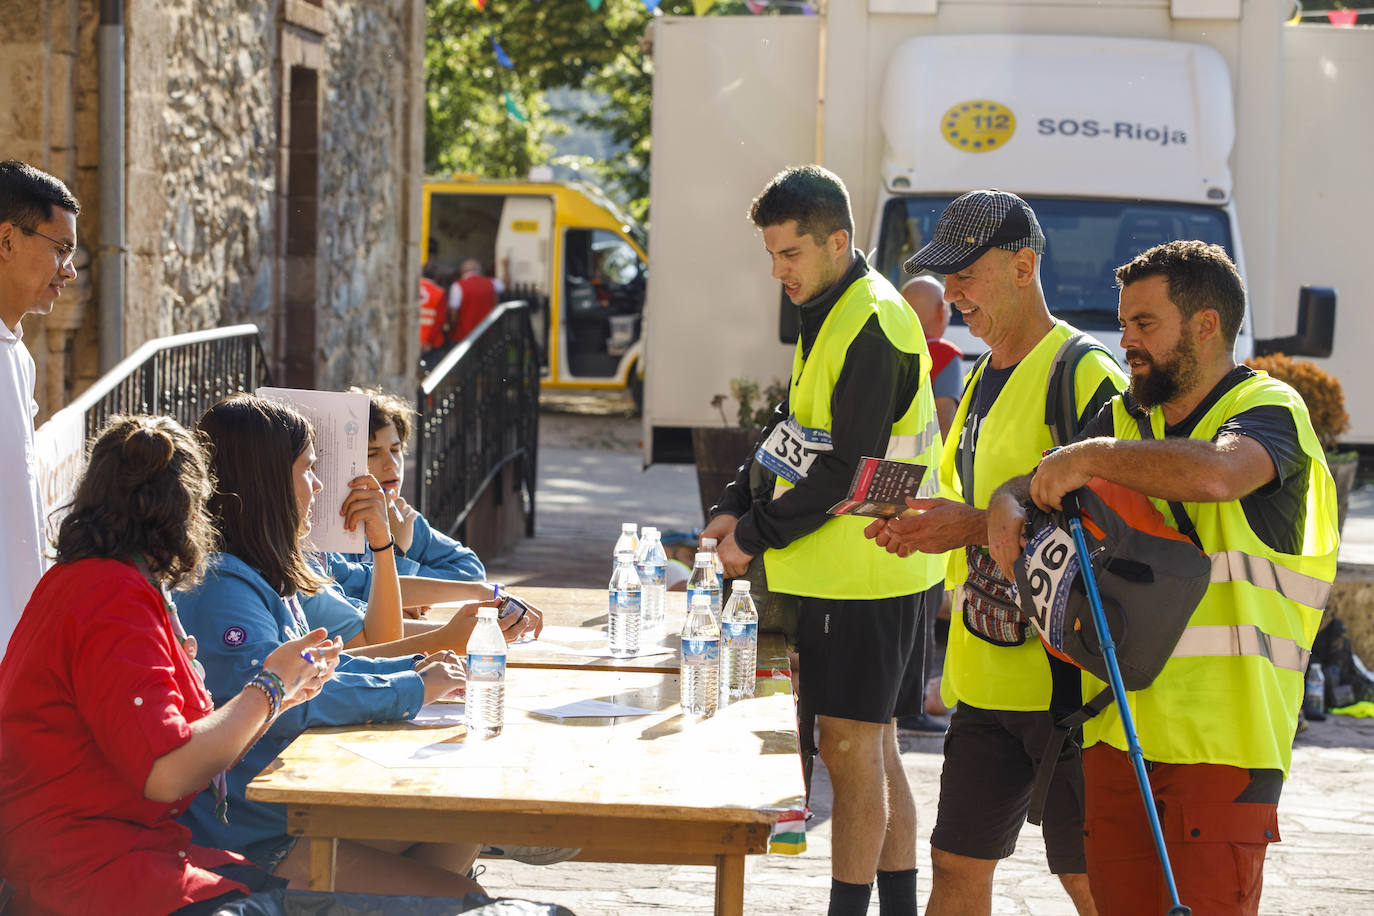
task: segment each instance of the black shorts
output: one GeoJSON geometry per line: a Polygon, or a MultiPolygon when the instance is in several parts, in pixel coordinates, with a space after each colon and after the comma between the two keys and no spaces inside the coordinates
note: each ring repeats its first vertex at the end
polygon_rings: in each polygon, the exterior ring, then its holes
{"type": "Polygon", "coordinates": [[[923,594],[880,599],[852,600],[800,598],[797,649],[800,661],[799,692],[802,707],[816,715],[886,724],[896,716],[920,714],[922,708],[924,634],[922,616],[923,594]]]}
{"type": "MultiPolygon", "coordinates": [[[[931,838],[932,847],[957,855],[992,860],[1010,857],[1027,814],[1036,769],[1049,739],[1053,723],[1051,712],[1017,712],[979,709],[960,702],[955,709],[945,740],[937,819],[931,838]]],[[[1042,828],[1050,871],[1054,874],[1082,874],[1086,872],[1083,837],[1084,821],[1083,769],[1077,740],[1064,741],[1045,805],[1042,828]]]]}

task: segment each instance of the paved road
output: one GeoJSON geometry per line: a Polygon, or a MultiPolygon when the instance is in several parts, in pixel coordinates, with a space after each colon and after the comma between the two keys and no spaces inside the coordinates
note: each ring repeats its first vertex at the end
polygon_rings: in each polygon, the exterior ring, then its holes
{"type": "MultiPolygon", "coordinates": [[[[693,469],[661,465],[642,472],[637,450],[638,421],[613,408],[595,416],[546,415],[541,440],[537,536],[490,560],[491,576],[516,584],[597,586],[609,576],[610,554],[621,521],[633,520],[675,530],[702,524],[693,469]]],[[[1261,914],[1272,916],[1355,916],[1374,913],[1374,721],[1334,717],[1313,725],[1296,740],[1292,773],[1279,807],[1282,842],[1270,849],[1261,914]]],[[[707,868],[567,863],[542,868],[494,860],[481,880],[490,892],[561,903],[581,916],[643,912],[694,914],[712,912],[713,872],[707,868]]],[[[829,885],[830,787],[823,765],[817,762],[807,852],[801,855],[753,857],[748,864],[745,912],[765,916],[825,912],[829,885]]],[[[998,868],[993,913],[1045,916],[1074,913],[1066,896],[1044,869],[1044,852],[1038,829],[1027,825],[1015,854],[998,868]]],[[[941,759],[938,739],[904,737],[902,759],[917,800],[919,816],[919,892],[923,902],[929,891],[929,832],[936,806],[941,759]]],[[[702,778],[728,778],[727,774],[703,774],[702,778]]],[[[878,912],[875,892],[871,912],[878,912]]]]}

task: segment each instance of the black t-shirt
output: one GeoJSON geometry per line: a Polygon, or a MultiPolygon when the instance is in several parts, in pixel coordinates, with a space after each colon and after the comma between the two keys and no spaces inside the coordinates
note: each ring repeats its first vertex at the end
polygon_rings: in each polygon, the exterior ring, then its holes
{"type": "MultiPolygon", "coordinates": [[[[1264,405],[1247,410],[1224,421],[1211,441],[1230,434],[1247,436],[1265,448],[1276,470],[1275,479],[1240,499],[1247,522],[1264,544],[1282,553],[1295,554],[1301,551],[1306,509],[1308,457],[1301,447],[1292,413],[1279,405],[1264,405]]],[[[1244,365],[1231,369],[1183,421],[1165,427],[1165,438],[1187,438],[1217,401],[1237,385],[1256,373],[1244,365]]],[[[1077,439],[1114,435],[1112,406],[1108,404],[1081,429],[1077,439]]]]}
{"type": "MultiPolygon", "coordinates": [[[[973,499],[972,481],[968,480],[965,474],[965,465],[972,466],[967,454],[970,448],[976,453],[982,424],[1019,363],[1000,369],[995,369],[989,364],[985,364],[975,384],[975,391],[964,423],[960,431],[956,467],[965,500],[971,504],[973,499]]],[[[1076,423],[1076,428],[1080,429],[1120,392],[1108,376],[1101,383],[1076,423]]]]}

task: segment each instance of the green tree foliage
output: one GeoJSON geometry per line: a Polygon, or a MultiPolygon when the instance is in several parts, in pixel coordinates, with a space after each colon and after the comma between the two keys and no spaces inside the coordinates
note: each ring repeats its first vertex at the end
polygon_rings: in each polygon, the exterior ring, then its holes
{"type": "MultiPolygon", "coordinates": [[[[552,152],[548,139],[557,136],[562,124],[539,95],[542,91],[564,86],[588,88],[608,100],[601,110],[567,115],[625,145],[626,152],[612,161],[578,164],[624,203],[635,218],[645,221],[648,211],[652,63],[647,34],[652,15],[639,0],[606,0],[594,11],[585,0],[490,0],[485,10],[477,10],[469,0],[427,0],[427,88],[425,159],[430,174],[468,172],[492,178],[524,177],[532,165],[546,163],[552,152]],[[529,120],[524,124],[507,113],[504,94],[508,92],[529,120]],[[492,44],[494,36],[515,65],[512,70],[499,66],[492,44]]],[[[743,0],[726,0],[711,9],[710,15],[750,14],[743,0]]],[[[668,0],[660,7],[665,15],[692,15],[691,0],[668,0]]]]}

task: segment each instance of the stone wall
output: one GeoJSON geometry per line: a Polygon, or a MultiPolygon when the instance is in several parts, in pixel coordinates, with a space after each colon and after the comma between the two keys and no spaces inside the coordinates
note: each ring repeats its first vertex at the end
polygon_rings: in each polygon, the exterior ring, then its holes
{"type": "MultiPolygon", "coordinates": [[[[395,388],[418,360],[416,288],[419,214],[412,206],[411,183],[419,164],[422,135],[416,133],[411,103],[424,88],[411,77],[412,56],[423,58],[423,47],[412,45],[412,4],[406,0],[375,0],[370,3],[330,4],[331,24],[325,42],[327,77],[323,92],[321,152],[320,301],[316,327],[322,367],[318,387],[333,388],[376,381],[395,388]]],[[[414,390],[408,381],[402,391],[414,390]]]]}
{"type": "Polygon", "coordinates": [[[270,345],[277,237],[273,203],[276,190],[276,10],[275,4],[224,0],[134,0],[129,4],[128,211],[129,267],[125,316],[125,351],[153,337],[243,322],[257,322],[270,345]]]}
{"type": "MultiPolygon", "coordinates": [[[[376,382],[407,392],[415,385],[420,186],[422,178],[424,0],[125,0],[126,86],[126,271],[121,349],[126,354],[156,336],[247,322],[256,323],[278,381],[290,346],[312,368],[317,388],[376,382]],[[289,218],[287,137],[292,66],[308,68],[316,78],[318,124],[309,130],[314,175],[305,183],[314,215],[307,284],[290,287],[289,218]],[[287,335],[293,312],[308,312],[309,340],[287,335]]],[[[26,340],[38,363],[41,421],[98,378],[99,318],[94,272],[99,186],[98,0],[0,0],[0,156],[24,159],[66,180],[84,207],[78,225],[77,281],[66,289],[50,317],[25,320],[26,340]]]]}
{"type": "Polygon", "coordinates": [[[77,279],[66,287],[50,315],[24,318],[25,342],[37,363],[40,421],[93,381],[98,375],[98,331],[91,269],[98,242],[98,81],[95,48],[98,14],[95,0],[0,0],[0,125],[0,158],[18,158],[63,179],[84,207],[78,223],[77,279]]]}

